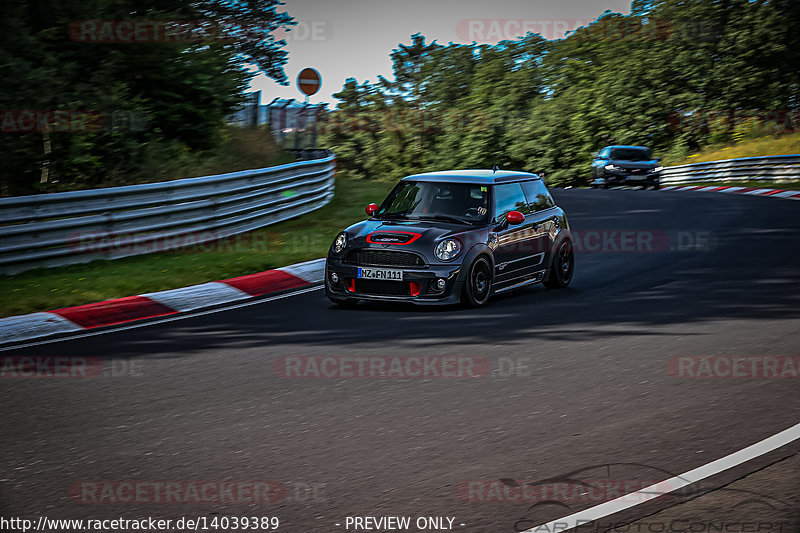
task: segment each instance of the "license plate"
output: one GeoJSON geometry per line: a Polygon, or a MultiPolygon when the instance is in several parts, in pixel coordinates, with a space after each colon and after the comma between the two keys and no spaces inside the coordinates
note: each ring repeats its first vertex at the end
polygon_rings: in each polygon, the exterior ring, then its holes
{"type": "Polygon", "coordinates": [[[381,280],[398,281],[403,281],[403,270],[376,269],[364,268],[359,267],[357,270],[357,278],[381,280]]]}

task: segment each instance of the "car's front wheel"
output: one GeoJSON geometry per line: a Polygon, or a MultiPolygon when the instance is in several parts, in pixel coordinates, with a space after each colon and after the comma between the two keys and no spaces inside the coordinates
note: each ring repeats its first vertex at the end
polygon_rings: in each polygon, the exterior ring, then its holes
{"type": "Polygon", "coordinates": [[[470,266],[466,280],[462,296],[462,303],[471,307],[480,307],[487,304],[491,293],[492,279],[491,265],[486,257],[482,256],[476,259],[470,266]]]}
{"type": "Polygon", "coordinates": [[[568,238],[560,243],[554,256],[551,265],[550,276],[542,283],[548,288],[560,288],[567,287],[571,281],[574,269],[574,253],[572,243],[568,238]]]}

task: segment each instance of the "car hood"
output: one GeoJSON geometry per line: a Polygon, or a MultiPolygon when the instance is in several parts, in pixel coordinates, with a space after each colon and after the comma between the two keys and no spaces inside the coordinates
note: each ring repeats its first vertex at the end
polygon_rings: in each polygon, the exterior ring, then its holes
{"type": "Polygon", "coordinates": [[[348,236],[348,247],[372,247],[411,251],[420,251],[427,255],[432,255],[433,247],[444,238],[455,237],[462,241],[467,249],[481,239],[485,240],[486,226],[482,225],[471,226],[440,221],[412,221],[371,219],[350,226],[345,230],[348,236]]]}

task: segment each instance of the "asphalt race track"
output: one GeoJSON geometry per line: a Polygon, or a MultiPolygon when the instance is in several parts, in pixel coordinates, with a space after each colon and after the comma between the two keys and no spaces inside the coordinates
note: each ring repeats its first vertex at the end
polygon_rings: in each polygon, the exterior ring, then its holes
{"type": "MultiPolygon", "coordinates": [[[[367,304],[351,311],[332,307],[320,290],[218,313],[3,352],[1,356],[72,356],[102,359],[113,374],[89,379],[3,379],[0,394],[4,428],[0,434],[0,510],[2,515],[61,518],[277,516],[286,532],[344,531],[347,516],[455,517],[454,530],[508,532],[524,529],[599,502],[571,501],[566,505],[535,506],[533,501],[480,501],[487,493],[464,491],[464,487],[494,487],[588,471],[591,478],[658,481],[705,464],[800,422],[800,378],[694,378],[669,375],[671,357],[800,356],[800,203],[786,200],[710,193],[597,190],[553,190],[579,238],[575,277],[570,289],[547,291],[541,285],[498,298],[483,310],[417,308],[367,304]],[[289,378],[276,376],[273,364],[281,356],[406,356],[487,358],[492,370],[487,376],[462,379],[289,378]],[[82,502],[70,489],[83,481],[269,481],[281,483],[287,493],[274,503],[178,503],[82,502]]],[[[759,469],[800,450],[797,442],[709,481],[708,489],[759,469]]],[[[669,501],[639,505],[626,515],[631,520],[671,505],[669,501]]],[[[798,485],[798,472],[786,472],[782,481],[798,485]]]]}

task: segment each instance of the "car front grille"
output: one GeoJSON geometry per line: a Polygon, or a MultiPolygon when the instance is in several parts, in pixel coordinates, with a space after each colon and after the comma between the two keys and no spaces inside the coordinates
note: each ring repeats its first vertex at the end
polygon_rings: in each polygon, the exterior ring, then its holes
{"type": "Polygon", "coordinates": [[[344,260],[345,264],[372,266],[381,266],[404,267],[410,268],[419,267],[423,267],[425,264],[422,258],[415,253],[367,249],[361,249],[352,251],[344,260]]]}
{"type": "Polygon", "coordinates": [[[384,296],[410,296],[409,283],[405,282],[377,280],[359,279],[355,279],[355,292],[365,294],[384,296]]]}

